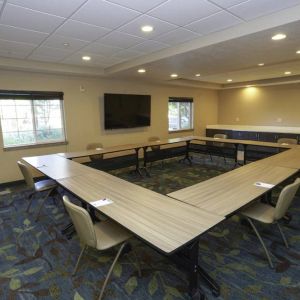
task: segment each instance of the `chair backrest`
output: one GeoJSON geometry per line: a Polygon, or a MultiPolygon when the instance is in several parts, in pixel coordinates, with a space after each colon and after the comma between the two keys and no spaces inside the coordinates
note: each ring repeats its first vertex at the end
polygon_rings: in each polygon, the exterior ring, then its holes
{"type": "Polygon", "coordinates": [[[34,188],[35,186],[33,178],[31,173],[29,169],[25,164],[20,161],[17,161],[18,166],[24,178],[26,183],[29,188],[34,188]]]}
{"type": "MultiPolygon", "coordinates": [[[[86,146],[86,150],[96,150],[98,148],[103,148],[103,147],[102,143],[98,142],[94,143],[90,143],[86,146]]],[[[94,155],[90,155],[89,157],[92,161],[95,160],[103,159],[103,154],[96,154],[94,155]]]]}
{"type": "MultiPolygon", "coordinates": [[[[153,137],[149,137],[148,140],[150,142],[160,141],[159,140],[161,139],[157,136],[151,136],[153,137]]],[[[150,147],[152,151],[156,151],[160,150],[160,145],[155,145],[150,147]]]]}
{"type": "Polygon", "coordinates": [[[70,202],[69,198],[65,195],[63,197],[63,201],[66,208],[72,220],[74,226],[81,242],[85,245],[95,248],[97,244],[97,240],[93,224],[91,218],[89,214],[85,209],[74,204],[70,202]]]}
{"type": "Polygon", "coordinates": [[[294,182],[294,183],[288,185],[283,188],[279,196],[275,209],[275,213],[274,217],[276,221],[282,218],[286,213],[286,212],[291,204],[292,200],[293,200],[298,189],[300,185],[300,178],[297,178],[294,182]]]}
{"type": "MultiPolygon", "coordinates": [[[[225,134],[214,134],[214,136],[212,137],[219,139],[217,138],[222,139],[227,139],[227,135],[225,134]]],[[[214,146],[224,147],[224,143],[214,142],[213,143],[214,146]]]]}
{"type": "Polygon", "coordinates": [[[288,138],[279,138],[277,141],[277,143],[282,144],[296,144],[298,143],[297,140],[298,139],[288,138]]]}

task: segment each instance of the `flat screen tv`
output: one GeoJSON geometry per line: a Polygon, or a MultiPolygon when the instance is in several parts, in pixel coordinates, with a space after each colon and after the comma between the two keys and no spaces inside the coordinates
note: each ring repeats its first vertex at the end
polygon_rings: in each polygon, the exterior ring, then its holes
{"type": "Polygon", "coordinates": [[[105,129],[112,129],[129,128],[150,126],[151,106],[151,95],[143,95],[121,94],[110,94],[106,93],[104,97],[105,129]]]}

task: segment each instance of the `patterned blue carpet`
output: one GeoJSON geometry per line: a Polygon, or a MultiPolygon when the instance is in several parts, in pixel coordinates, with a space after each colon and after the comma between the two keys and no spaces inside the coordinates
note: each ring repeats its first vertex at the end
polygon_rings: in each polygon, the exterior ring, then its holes
{"type": "MultiPolygon", "coordinates": [[[[28,190],[20,190],[0,197],[0,299],[73,299],[77,300],[97,299],[106,273],[115,254],[115,249],[100,253],[91,249],[84,258],[76,276],[72,277],[71,273],[80,251],[79,241],[76,236],[70,241],[60,234],[60,230],[70,221],[64,210],[61,203],[55,204],[52,198],[47,200],[40,222],[34,222],[34,213],[26,213],[28,190]]],[[[239,217],[234,216],[200,238],[200,264],[221,285],[221,296],[217,298],[201,283],[209,299],[300,299],[300,200],[297,196],[290,210],[293,216],[292,221],[283,227],[292,248],[285,249],[276,227],[257,225],[272,255],[272,259],[276,266],[275,270],[270,269],[259,242],[250,228],[241,225],[239,217]]],[[[114,274],[108,286],[104,299],[161,299],[165,300],[176,299],[189,299],[187,292],[188,283],[186,274],[170,261],[139,240],[133,238],[132,243],[140,258],[142,270],[142,277],[138,277],[134,256],[130,253],[122,257],[114,270],[114,274]]],[[[159,163],[153,165],[151,172],[153,177],[141,179],[129,174],[125,169],[112,172],[114,174],[135,183],[164,194],[207,179],[229,170],[231,165],[224,166],[223,161],[215,159],[213,163],[200,159],[192,167],[179,163],[175,160],[169,160],[162,169],[159,163]]],[[[32,211],[36,212],[40,196],[36,196],[32,211]]],[[[275,200],[278,191],[274,191],[275,200]]]]}

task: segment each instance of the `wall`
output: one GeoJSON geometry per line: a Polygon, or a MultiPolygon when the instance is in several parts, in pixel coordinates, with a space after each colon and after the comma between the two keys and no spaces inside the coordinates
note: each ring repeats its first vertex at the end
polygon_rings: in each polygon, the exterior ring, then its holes
{"type": "Polygon", "coordinates": [[[286,85],[263,87],[253,87],[237,89],[231,89],[219,91],[218,118],[218,123],[220,124],[233,125],[231,124],[240,125],[285,126],[300,126],[300,119],[299,115],[300,109],[300,84],[292,84],[290,85],[286,85]],[[239,117],[239,121],[235,120],[239,117]]]}
{"type": "Polygon", "coordinates": [[[0,183],[8,182],[21,179],[21,175],[16,165],[16,161],[22,157],[70,151],[84,150],[88,142],[101,141],[104,146],[110,146],[147,141],[149,136],[155,135],[164,138],[195,134],[204,134],[206,124],[217,124],[217,113],[218,97],[217,92],[210,90],[204,90],[152,84],[139,82],[111,80],[100,78],[79,77],[22,72],[0,71],[0,89],[60,91],[64,92],[64,100],[66,127],[68,146],[45,147],[30,149],[3,151],[3,143],[0,137],[0,183]],[[104,131],[103,126],[103,96],[104,92],[121,93],[151,94],[152,98],[151,117],[151,127],[125,130],[118,130],[104,131]],[[178,134],[168,134],[168,96],[186,96],[194,98],[194,131],[178,134]],[[85,88],[84,94],[79,91],[80,85],[85,88]]]}

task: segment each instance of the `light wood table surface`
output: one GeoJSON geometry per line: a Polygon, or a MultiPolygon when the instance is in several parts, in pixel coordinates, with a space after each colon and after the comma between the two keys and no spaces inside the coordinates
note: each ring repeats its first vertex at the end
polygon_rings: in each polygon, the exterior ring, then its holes
{"type": "Polygon", "coordinates": [[[257,163],[249,164],[205,181],[194,185],[169,194],[169,196],[180,200],[194,206],[225,217],[233,213],[268,191],[268,189],[262,187],[258,187],[253,184],[256,182],[262,182],[277,185],[297,173],[296,169],[287,168],[257,163]]]}
{"type": "Polygon", "coordinates": [[[267,142],[251,140],[229,139],[216,138],[203,136],[202,136],[193,136],[193,140],[204,141],[213,142],[217,142],[231,144],[249,145],[258,146],[268,147],[279,148],[283,148],[287,149],[292,148],[296,148],[298,145],[287,144],[283,143],[279,143],[267,142]]]}
{"type": "Polygon", "coordinates": [[[166,253],[171,253],[191,241],[223,220],[224,218],[213,214],[176,200],[128,182],[103,172],[99,171],[95,174],[87,174],[58,180],[59,184],[83,200],[88,203],[105,198],[111,199],[113,203],[108,205],[95,208],[120,224],[132,232],[158,249],[166,253]]]}
{"type": "Polygon", "coordinates": [[[55,180],[61,179],[84,174],[89,173],[95,173],[98,171],[96,170],[64,158],[55,154],[47,155],[30,157],[26,157],[22,158],[24,161],[47,176],[55,180]]]}
{"type": "Polygon", "coordinates": [[[290,168],[300,169],[300,149],[298,146],[297,148],[291,149],[275,155],[258,161],[256,162],[265,165],[278,166],[290,168]]]}

